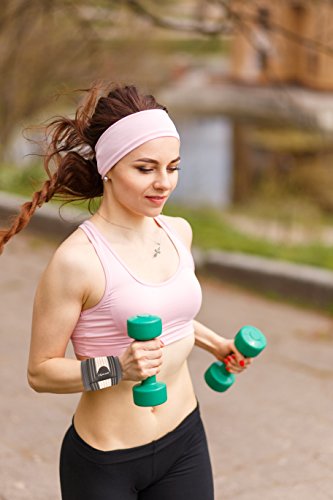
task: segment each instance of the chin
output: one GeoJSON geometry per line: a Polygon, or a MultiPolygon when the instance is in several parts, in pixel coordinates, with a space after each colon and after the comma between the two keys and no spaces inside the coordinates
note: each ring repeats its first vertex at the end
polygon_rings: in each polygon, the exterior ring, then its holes
{"type": "Polygon", "coordinates": [[[162,212],[165,206],[166,205],[162,205],[162,206],[151,207],[143,211],[146,213],[149,214],[158,214],[162,212]]]}
{"type": "Polygon", "coordinates": [[[145,214],[148,217],[155,217],[161,214],[163,210],[162,208],[157,208],[159,209],[155,209],[151,210],[145,214]]]}

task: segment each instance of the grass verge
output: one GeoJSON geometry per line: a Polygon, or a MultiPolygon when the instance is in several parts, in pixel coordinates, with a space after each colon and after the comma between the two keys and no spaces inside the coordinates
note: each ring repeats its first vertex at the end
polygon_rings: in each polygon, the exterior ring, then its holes
{"type": "Polygon", "coordinates": [[[192,210],[181,206],[169,205],[164,212],[165,214],[183,217],[189,221],[193,229],[194,238],[193,243],[200,248],[205,249],[219,249],[234,252],[240,252],[275,259],[288,261],[300,264],[305,264],[328,269],[333,270],[333,253],[331,247],[320,244],[296,245],[279,245],[271,242],[264,239],[246,235],[236,230],[229,224],[225,220],[222,212],[210,209],[192,210]]]}

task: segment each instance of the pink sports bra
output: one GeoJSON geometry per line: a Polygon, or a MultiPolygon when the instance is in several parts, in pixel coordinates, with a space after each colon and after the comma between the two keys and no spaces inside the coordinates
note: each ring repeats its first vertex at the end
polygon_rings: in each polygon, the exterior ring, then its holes
{"type": "Polygon", "coordinates": [[[201,306],[202,297],[200,285],[195,275],[192,255],[176,234],[172,232],[162,216],[158,216],[155,220],[169,236],[179,255],[179,264],[176,273],[169,279],[160,283],[147,283],[136,277],[122,260],[113,250],[109,242],[92,222],[86,221],[79,226],[85,233],[93,246],[104,270],[106,282],[103,297],[97,305],[81,312],[80,316],[71,337],[74,350],[77,355],[92,357],[108,355],[120,355],[133,340],[127,334],[127,317],[143,314],[150,314],[159,316],[162,320],[163,331],[160,338],[166,345],[193,334],[193,320],[201,306]]]}

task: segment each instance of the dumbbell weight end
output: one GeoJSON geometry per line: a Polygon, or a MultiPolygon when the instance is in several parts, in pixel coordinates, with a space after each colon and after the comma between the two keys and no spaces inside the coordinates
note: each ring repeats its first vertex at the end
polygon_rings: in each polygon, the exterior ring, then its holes
{"type": "Polygon", "coordinates": [[[157,382],[156,376],[152,376],[142,381],[142,383],[138,384],[133,387],[133,395],[134,403],[139,406],[146,407],[153,406],[157,406],[162,404],[166,402],[167,398],[167,388],[165,383],[161,382],[157,382]]]}
{"type": "Polygon", "coordinates": [[[235,375],[227,371],[224,362],[217,361],[210,366],[206,371],[204,376],[205,380],[209,387],[218,392],[225,392],[235,381],[235,375]]]}

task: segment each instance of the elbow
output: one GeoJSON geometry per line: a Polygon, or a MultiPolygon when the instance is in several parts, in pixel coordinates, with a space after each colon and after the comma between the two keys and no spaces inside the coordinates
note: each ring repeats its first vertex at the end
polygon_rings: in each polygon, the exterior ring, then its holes
{"type": "Polygon", "coordinates": [[[37,373],[33,373],[32,371],[28,369],[27,374],[27,380],[29,385],[35,392],[40,393],[45,392],[45,389],[44,389],[40,378],[37,373]]]}

